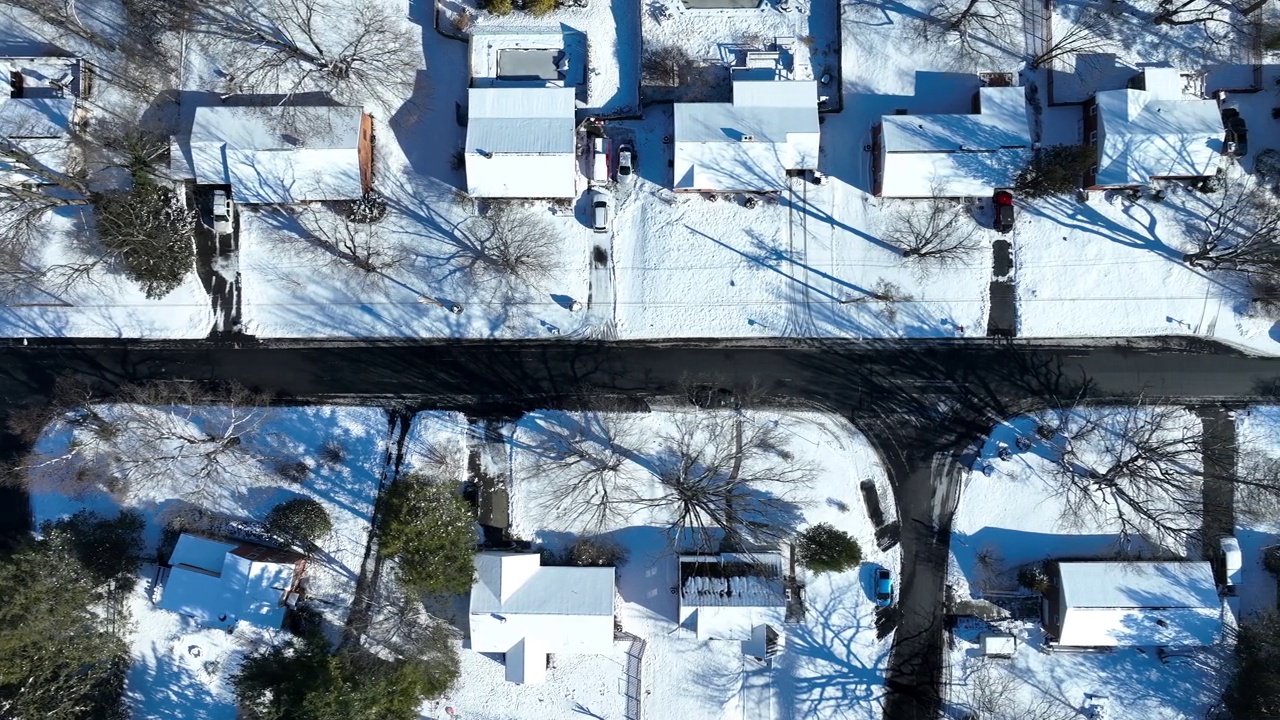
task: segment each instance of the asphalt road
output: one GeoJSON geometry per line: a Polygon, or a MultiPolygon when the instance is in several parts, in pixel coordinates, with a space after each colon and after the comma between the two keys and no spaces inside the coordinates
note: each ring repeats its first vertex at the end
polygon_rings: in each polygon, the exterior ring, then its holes
{"type": "MultiPolygon", "coordinates": [[[[964,340],[944,343],[807,342],[767,347],[736,346],[732,343],[627,343],[513,342],[266,344],[62,342],[0,346],[0,393],[5,411],[45,399],[59,374],[75,372],[107,395],[121,383],[163,379],[205,382],[235,381],[272,394],[281,402],[394,402],[408,409],[456,409],[475,415],[513,414],[541,407],[588,406],[602,394],[642,401],[650,397],[685,395],[700,385],[729,388],[747,403],[789,402],[833,411],[855,422],[876,445],[888,467],[900,516],[903,566],[898,603],[901,614],[889,667],[886,715],[891,720],[935,720],[941,707],[940,686],[943,669],[943,588],[951,517],[958,499],[958,481],[972,444],[1001,418],[1040,406],[1053,398],[1103,400],[1143,396],[1150,401],[1229,403],[1280,398],[1280,359],[1252,357],[1202,341],[1179,341],[1158,349],[1147,343],[1123,342],[1096,347],[964,340]]],[[[14,437],[0,438],[6,454],[19,449],[14,437]]]]}

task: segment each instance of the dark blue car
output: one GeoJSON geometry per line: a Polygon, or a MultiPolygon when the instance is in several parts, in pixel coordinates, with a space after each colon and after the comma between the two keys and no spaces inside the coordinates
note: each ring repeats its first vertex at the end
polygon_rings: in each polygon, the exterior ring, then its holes
{"type": "Polygon", "coordinates": [[[891,605],[893,601],[893,583],[890,571],[884,568],[878,568],[875,574],[875,600],[878,607],[887,607],[891,605]]]}

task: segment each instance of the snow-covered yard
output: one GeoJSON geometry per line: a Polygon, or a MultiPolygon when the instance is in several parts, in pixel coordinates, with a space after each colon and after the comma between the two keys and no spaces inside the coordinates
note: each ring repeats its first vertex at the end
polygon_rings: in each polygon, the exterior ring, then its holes
{"type": "Polygon", "coordinates": [[[1161,467],[1179,467],[1168,488],[1144,498],[1157,517],[1183,517],[1186,530],[1198,530],[1201,519],[1191,506],[1199,500],[1199,446],[1180,439],[1198,437],[1200,418],[1183,409],[1145,407],[1141,408],[1075,408],[1065,413],[1015,417],[993,428],[963,486],[951,537],[952,562],[947,581],[958,599],[988,599],[1002,605],[1021,595],[1035,598],[1021,601],[1030,617],[987,621],[964,616],[950,636],[948,672],[952,686],[947,699],[954,705],[971,704],[997,690],[1006,697],[1005,708],[1039,706],[1044,716],[1027,711],[1022,717],[1069,717],[1088,705],[1088,695],[1109,697],[1109,716],[1114,720],[1200,717],[1220,700],[1223,679],[1218,670],[1231,652],[1227,643],[1188,652],[1190,660],[1184,665],[1163,664],[1153,648],[1121,647],[1105,652],[1067,652],[1049,650],[1039,616],[1040,600],[1018,586],[1015,576],[1020,567],[1054,558],[1082,559],[1199,557],[1199,549],[1181,533],[1141,536],[1126,532],[1115,506],[1103,504],[1105,512],[1081,511],[1077,495],[1066,489],[1058,464],[1063,457],[1106,474],[1110,461],[1130,451],[1131,443],[1114,441],[1122,436],[1148,437],[1168,455],[1161,458],[1161,467]],[[1019,646],[1012,659],[983,658],[978,642],[983,632],[1006,632],[1016,636],[1019,646]],[[1048,441],[1036,431],[1055,422],[1063,430],[1048,441]],[[1098,423],[1104,432],[1095,435],[1078,431],[1086,421],[1098,423]],[[1162,418],[1155,429],[1145,419],[1162,418]],[[1150,537],[1164,538],[1158,547],[1150,537]]]}
{"type": "MultiPolygon", "coordinates": [[[[1276,577],[1263,567],[1264,549],[1280,543],[1280,520],[1274,516],[1272,503],[1252,501],[1246,487],[1237,490],[1236,507],[1236,535],[1241,547],[1243,563],[1239,592],[1241,620],[1263,613],[1275,612],[1279,608],[1276,577]]],[[[1236,412],[1237,443],[1239,456],[1236,472],[1249,473],[1266,467],[1267,462],[1280,457],[1280,406],[1256,406],[1236,412]]]]}
{"type": "MultiPolygon", "coordinates": [[[[368,544],[371,515],[387,458],[389,438],[387,415],[381,409],[322,407],[264,409],[178,408],[105,405],[94,407],[104,423],[51,424],[35,446],[30,475],[32,505],[37,523],[87,509],[109,516],[125,508],[139,511],[145,519],[145,554],[154,557],[177,528],[216,535],[252,533],[279,502],[298,497],[314,498],[324,506],[332,522],[332,532],[318,540],[303,581],[304,592],[324,618],[327,631],[334,637],[344,624],[368,544]],[[212,452],[211,441],[183,439],[206,437],[233,419],[252,429],[237,444],[212,452]]],[[[135,628],[130,638],[132,662],[125,689],[136,719],[235,718],[230,680],[244,654],[281,638],[284,631],[262,629],[241,622],[233,633],[199,627],[193,619],[157,608],[156,565],[149,563],[127,605],[135,628]]],[[[420,422],[438,436],[459,431],[448,414],[425,414],[420,422]]]]}
{"type": "MultiPolygon", "coordinates": [[[[645,717],[721,718],[802,716],[808,718],[879,718],[884,669],[893,635],[877,638],[870,574],[876,564],[898,571],[898,549],[880,551],[858,484],[870,479],[892,521],[893,505],[885,473],[863,436],[837,418],[813,413],[749,412],[743,416],[749,428],[769,427],[793,466],[813,469],[812,484],[769,488],[782,494],[798,527],[826,521],[850,533],[863,549],[863,566],[843,573],[814,576],[802,570],[806,602],[805,621],[784,626],[785,648],[770,668],[744,655],[740,642],[698,639],[692,629],[678,625],[677,563],[664,509],[623,504],[603,519],[598,531],[629,551],[629,559],[618,570],[616,616],[623,630],[644,640],[642,700],[645,717]]],[[[546,461],[559,454],[567,438],[615,448],[598,456],[606,464],[617,458],[618,487],[645,497],[655,491],[654,467],[661,464],[672,437],[689,424],[730,420],[729,412],[664,409],[646,414],[534,412],[502,428],[500,455],[482,453],[482,467],[508,483],[513,534],[550,550],[562,550],[597,523],[579,512],[589,504],[580,496],[568,502],[556,494],[581,467],[546,461]]],[[[538,717],[571,719],[586,711],[608,718],[623,714],[627,641],[620,641],[611,656],[558,656],[544,686],[505,684],[499,661],[463,648],[463,671],[459,684],[448,696],[424,708],[428,717],[441,718],[449,707],[463,717],[494,719],[512,717],[512,707],[536,708],[538,717]]],[[[421,456],[429,445],[410,438],[410,463],[432,463],[421,456]]]]}

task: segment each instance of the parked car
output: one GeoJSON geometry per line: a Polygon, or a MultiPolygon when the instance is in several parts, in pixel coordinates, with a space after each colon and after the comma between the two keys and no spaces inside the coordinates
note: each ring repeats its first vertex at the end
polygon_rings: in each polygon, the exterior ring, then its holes
{"type": "Polygon", "coordinates": [[[1001,189],[994,192],[993,199],[995,213],[993,226],[996,231],[1003,233],[1008,233],[1012,231],[1015,217],[1012,191],[1001,189]]]}
{"type": "Polygon", "coordinates": [[[627,144],[621,145],[618,152],[617,175],[619,182],[626,182],[632,179],[634,170],[633,163],[634,162],[632,145],[627,144]]]}
{"type": "Polygon", "coordinates": [[[609,231],[611,210],[611,198],[608,193],[600,190],[592,190],[591,197],[592,226],[594,231],[598,233],[604,233],[609,231]]]}
{"type": "Polygon", "coordinates": [[[889,607],[893,601],[893,583],[891,574],[889,570],[885,568],[877,568],[875,575],[875,599],[877,607],[889,607]]]}
{"type": "Polygon", "coordinates": [[[1223,123],[1226,130],[1227,153],[1239,157],[1247,154],[1247,129],[1245,120],[1240,115],[1238,110],[1233,108],[1227,108],[1222,110],[1223,123]]]}
{"type": "Polygon", "coordinates": [[[1243,561],[1242,552],[1238,539],[1232,536],[1227,536],[1220,539],[1220,544],[1225,580],[1227,587],[1237,587],[1240,583],[1243,561]]]}
{"type": "Polygon", "coordinates": [[[213,192],[213,230],[218,236],[233,233],[234,204],[226,191],[219,189],[213,192]]]}

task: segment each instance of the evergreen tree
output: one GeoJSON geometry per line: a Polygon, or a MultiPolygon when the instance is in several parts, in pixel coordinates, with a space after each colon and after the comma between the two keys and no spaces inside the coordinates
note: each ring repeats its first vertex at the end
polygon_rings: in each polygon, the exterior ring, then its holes
{"type": "Polygon", "coordinates": [[[469,591],[474,577],[474,558],[476,544],[475,515],[472,507],[450,484],[437,482],[419,475],[410,475],[400,479],[391,486],[384,499],[385,511],[379,529],[379,554],[398,560],[400,581],[406,588],[419,593],[461,594],[469,591]]]}
{"type": "Polygon", "coordinates": [[[797,541],[796,549],[800,562],[814,572],[839,572],[861,563],[861,550],[857,543],[850,535],[828,523],[820,523],[810,527],[801,533],[797,541]]]}
{"type": "Polygon", "coordinates": [[[95,226],[100,240],[108,251],[119,258],[128,276],[141,285],[147,297],[153,299],[163,297],[178,287],[193,269],[195,213],[184,206],[181,199],[170,188],[157,184],[146,175],[138,173],[133,186],[130,190],[101,193],[94,196],[95,226]]]}
{"type": "Polygon", "coordinates": [[[98,720],[124,717],[121,703],[127,648],[121,637],[108,630],[101,614],[95,610],[105,599],[95,570],[81,562],[70,532],[54,532],[48,539],[27,541],[0,563],[0,668],[0,718],[55,720],[98,720]]]}

